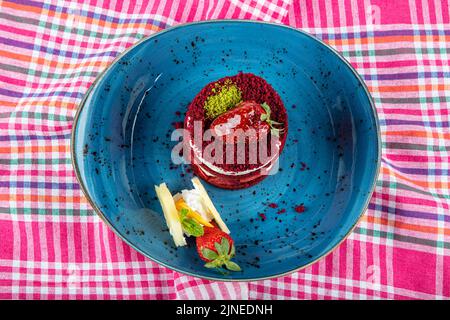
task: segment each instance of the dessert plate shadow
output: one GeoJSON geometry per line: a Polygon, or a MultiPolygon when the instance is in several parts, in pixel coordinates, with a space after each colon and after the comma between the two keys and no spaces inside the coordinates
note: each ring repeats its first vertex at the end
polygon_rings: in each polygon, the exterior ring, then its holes
{"type": "Polygon", "coordinates": [[[353,68],[335,51],[317,39],[301,31],[280,25],[246,21],[224,20],[181,25],[158,33],[142,40],[124,52],[96,79],[79,107],[73,127],[71,149],[74,168],[82,189],[93,208],[115,233],[135,249],[156,262],[182,273],[215,280],[256,280],[280,276],[309,265],[329,253],[347,237],[367,208],[378,174],[380,163],[380,135],[376,111],[366,87],[353,68]],[[154,191],[154,185],[166,182],[172,193],[191,187],[192,172],[187,165],[173,163],[171,158],[172,148],[180,142],[171,140],[172,131],[184,121],[184,113],[193,97],[208,83],[240,71],[253,73],[266,79],[280,95],[288,112],[289,132],[280,160],[280,170],[252,187],[239,190],[223,190],[204,183],[213,201],[230,229],[236,245],[236,261],[244,271],[224,274],[203,267],[203,262],[197,256],[194,242],[189,247],[175,248],[165,223],[161,208],[154,191]]]}

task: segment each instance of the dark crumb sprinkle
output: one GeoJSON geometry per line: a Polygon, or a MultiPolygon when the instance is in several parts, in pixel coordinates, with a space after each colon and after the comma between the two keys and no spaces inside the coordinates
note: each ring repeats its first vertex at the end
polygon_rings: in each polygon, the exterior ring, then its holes
{"type": "Polygon", "coordinates": [[[83,155],[87,155],[88,153],[88,146],[89,145],[85,144],[83,150],[83,155]]]}
{"type": "Polygon", "coordinates": [[[266,215],[264,213],[260,213],[258,214],[263,222],[264,221],[266,220],[266,215]]]}
{"type": "Polygon", "coordinates": [[[301,163],[300,162],[301,166],[300,170],[302,171],[307,170],[309,170],[309,168],[306,163],[302,162],[301,163]]]}

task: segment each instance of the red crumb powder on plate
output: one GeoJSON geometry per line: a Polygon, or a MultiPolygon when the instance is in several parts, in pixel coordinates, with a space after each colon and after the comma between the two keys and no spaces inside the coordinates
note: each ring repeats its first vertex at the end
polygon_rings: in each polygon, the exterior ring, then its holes
{"type": "Polygon", "coordinates": [[[266,215],[263,213],[259,213],[259,215],[262,221],[265,221],[266,219],[266,215]]]}
{"type": "Polygon", "coordinates": [[[297,205],[295,208],[295,211],[298,213],[303,213],[305,210],[305,208],[303,204],[299,204],[301,205],[297,205]]]}
{"type": "Polygon", "coordinates": [[[281,209],[277,211],[277,214],[281,214],[286,212],[286,209],[281,209]]]}
{"type": "Polygon", "coordinates": [[[276,208],[279,206],[275,203],[270,203],[267,205],[271,208],[276,208]]]}
{"type": "Polygon", "coordinates": [[[180,122],[182,121],[178,122],[172,122],[172,126],[176,129],[179,129],[184,127],[184,122],[180,122]]]}

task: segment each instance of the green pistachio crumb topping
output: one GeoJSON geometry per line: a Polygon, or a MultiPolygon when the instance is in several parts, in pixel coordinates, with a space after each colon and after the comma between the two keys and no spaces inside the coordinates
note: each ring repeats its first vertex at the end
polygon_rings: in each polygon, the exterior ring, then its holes
{"type": "Polygon", "coordinates": [[[242,93],[236,85],[230,81],[226,81],[221,85],[216,85],[211,91],[212,95],[207,98],[204,106],[206,117],[209,119],[213,119],[227,111],[232,108],[237,104],[242,101],[242,93]]]}

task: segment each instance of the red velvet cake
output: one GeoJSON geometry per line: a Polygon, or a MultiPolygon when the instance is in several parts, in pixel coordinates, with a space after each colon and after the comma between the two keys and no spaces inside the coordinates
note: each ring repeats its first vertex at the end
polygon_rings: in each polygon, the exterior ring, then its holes
{"type": "Polygon", "coordinates": [[[225,77],[207,85],[197,94],[189,106],[186,115],[184,125],[187,136],[184,137],[185,149],[191,151],[184,155],[192,166],[194,173],[209,183],[221,188],[232,189],[246,188],[257,183],[266,177],[276,162],[284,146],[288,130],[287,113],[282,101],[277,92],[262,78],[250,73],[240,73],[234,76],[225,77]]]}

